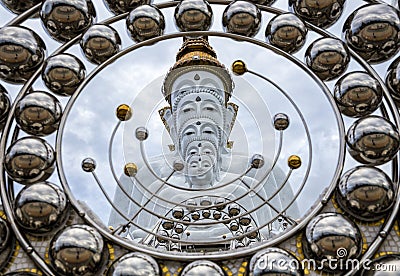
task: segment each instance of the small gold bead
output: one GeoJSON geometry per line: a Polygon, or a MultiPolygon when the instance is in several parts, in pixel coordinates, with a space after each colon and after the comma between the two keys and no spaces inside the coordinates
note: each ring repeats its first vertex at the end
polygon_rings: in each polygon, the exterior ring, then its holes
{"type": "Polygon", "coordinates": [[[238,61],[233,62],[232,67],[232,71],[234,74],[239,76],[242,75],[247,72],[246,64],[242,61],[240,60],[236,60],[238,61]]]}
{"type": "Polygon", "coordinates": [[[299,156],[295,155],[291,155],[288,159],[288,166],[292,169],[299,169],[297,168],[301,167],[302,163],[301,158],[299,156]]]}
{"type": "Polygon", "coordinates": [[[135,176],[137,173],[138,169],[136,164],[132,163],[127,163],[124,168],[124,172],[126,176],[131,177],[135,176]]]}
{"type": "Polygon", "coordinates": [[[116,111],[116,114],[117,118],[121,121],[125,121],[129,120],[132,116],[132,110],[129,106],[125,104],[120,104],[122,105],[119,105],[116,111]]]}

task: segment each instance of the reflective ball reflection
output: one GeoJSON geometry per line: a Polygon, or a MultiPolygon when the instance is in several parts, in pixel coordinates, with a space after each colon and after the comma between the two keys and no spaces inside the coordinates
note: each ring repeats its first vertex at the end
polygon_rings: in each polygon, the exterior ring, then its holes
{"type": "Polygon", "coordinates": [[[306,51],[305,58],[307,65],[321,80],[326,81],[334,79],[338,77],[344,73],[347,68],[350,61],[350,55],[349,51],[347,47],[341,40],[334,38],[319,38],[310,45],[306,51]]]}
{"type": "Polygon", "coordinates": [[[397,103],[399,106],[400,100],[400,57],[399,57],[393,61],[390,65],[387,71],[386,78],[386,84],[388,88],[391,95],[397,103]]]}
{"type": "Polygon", "coordinates": [[[312,24],[322,28],[326,28],[334,24],[340,17],[343,11],[345,2],[347,0],[289,0],[289,9],[300,17],[304,20],[312,24]]]}
{"type": "Polygon", "coordinates": [[[86,58],[91,62],[95,64],[100,64],[102,63],[120,51],[121,45],[121,39],[118,33],[115,29],[110,26],[106,25],[102,25],[93,25],[86,30],[82,37],[80,41],[80,46],[86,58]]]}
{"type": "Polygon", "coordinates": [[[347,212],[358,219],[370,221],[379,220],[385,215],[392,205],[394,198],[395,190],[391,179],[381,170],[374,167],[360,166],[346,172],[341,178],[337,191],[337,200],[341,207],[347,212]]]}
{"type": "Polygon", "coordinates": [[[81,166],[83,170],[83,171],[87,172],[91,172],[95,171],[96,167],[96,161],[92,158],[89,157],[82,160],[81,166]]]}
{"type": "Polygon", "coordinates": [[[250,261],[248,269],[249,269],[249,276],[275,275],[284,275],[301,276],[305,274],[301,269],[300,263],[295,256],[288,252],[282,249],[276,247],[272,247],[260,251],[253,256],[250,261]],[[281,265],[272,265],[273,263],[279,264],[281,265]]]}
{"type": "Polygon", "coordinates": [[[264,157],[263,156],[259,154],[256,154],[252,156],[251,161],[251,166],[254,168],[258,169],[263,167],[265,163],[264,157]]]}
{"type": "Polygon", "coordinates": [[[12,12],[16,14],[20,14],[26,11],[40,3],[41,3],[41,0],[1,0],[0,3],[1,4],[6,8],[12,12]]]}
{"type": "Polygon", "coordinates": [[[62,114],[62,107],[57,98],[50,94],[42,91],[35,91],[26,95],[17,103],[14,114],[18,126],[24,131],[29,134],[40,136],[49,135],[58,129],[62,114]]]}
{"type": "Polygon", "coordinates": [[[348,130],[346,138],[347,146],[349,152],[352,157],[360,163],[372,165],[381,165],[393,159],[399,149],[399,134],[397,128],[389,121],[381,117],[373,115],[365,118],[358,119],[348,130]]]}
{"type": "Polygon", "coordinates": [[[164,33],[165,25],[165,20],[163,15],[157,7],[149,5],[143,5],[130,12],[126,20],[126,24],[128,31],[128,33],[135,42],[139,42],[162,35],[164,33]]]}
{"type": "Polygon", "coordinates": [[[334,88],[334,96],[337,104],[341,112],[345,115],[351,117],[362,117],[370,114],[378,109],[382,101],[383,93],[382,88],[378,81],[365,72],[351,72],[339,79],[334,88]]]}
{"type": "Polygon", "coordinates": [[[136,138],[140,141],[143,141],[147,139],[149,134],[147,129],[144,127],[138,127],[135,132],[135,134],[136,138]]]}
{"type": "Polygon", "coordinates": [[[180,31],[206,31],[210,29],[213,19],[213,13],[210,5],[207,1],[203,0],[182,0],[176,7],[174,16],[176,25],[180,31]]]}
{"type": "Polygon", "coordinates": [[[22,184],[30,184],[43,181],[49,178],[54,171],[55,163],[55,156],[54,151],[50,145],[45,141],[39,138],[33,137],[23,137],[12,144],[7,150],[5,157],[5,168],[10,178],[22,184]]]}
{"type": "Polygon", "coordinates": [[[137,172],[138,172],[138,168],[136,164],[134,163],[127,163],[124,167],[124,174],[129,177],[133,177],[136,176],[137,172]]]}
{"type": "Polygon", "coordinates": [[[397,269],[394,269],[400,267],[400,254],[389,254],[382,257],[376,259],[371,262],[368,266],[369,269],[365,268],[366,269],[362,270],[360,276],[392,276],[397,274],[397,269]]]}
{"type": "Polygon", "coordinates": [[[101,267],[104,244],[102,237],[96,230],[89,226],[85,225],[74,225],[66,228],[59,232],[53,239],[50,244],[49,255],[53,266],[57,272],[63,275],[96,275],[96,271],[101,267]]]}
{"type": "Polygon", "coordinates": [[[9,245],[11,234],[11,230],[8,225],[6,221],[2,218],[0,218],[0,253],[2,252],[9,247],[9,245]]]}
{"type": "Polygon", "coordinates": [[[323,267],[323,270],[329,271],[333,269],[339,269],[344,266],[333,265],[336,263],[331,259],[336,259],[337,263],[342,260],[355,259],[360,255],[362,248],[362,240],[360,231],[356,225],[353,222],[342,215],[337,213],[322,213],[313,218],[308,224],[304,234],[305,241],[303,245],[304,252],[307,258],[312,258],[316,260],[318,265],[323,267]],[[332,260],[332,265],[327,264],[331,262],[326,262],[326,260],[332,260]]]}
{"type": "Polygon", "coordinates": [[[349,46],[351,48],[367,61],[371,63],[377,63],[385,61],[394,56],[400,50],[400,12],[388,4],[372,4],[363,6],[354,11],[347,19],[343,28],[343,35],[349,46]]]}
{"type": "Polygon", "coordinates": [[[59,95],[66,96],[72,95],[85,78],[85,66],[79,59],[74,56],[70,54],[65,53],[49,57],[45,62],[43,66],[42,74],[42,78],[46,86],[53,92],[59,95]]]}
{"type": "Polygon", "coordinates": [[[251,37],[255,36],[259,30],[261,25],[261,12],[257,6],[252,3],[245,1],[240,0],[233,2],[227,6],[223,13],[223,19],[222,23],[225,31],[227,32],[241,35],[251,37]]]}
{"type": "Polygon", "coordinates": [[[206,275],[221,276],[225,276],[223,269],[216,264],[210,261],[206,260],[199,260],[191,263],[186,266],[182,271],[180,275],[181,276],[201,276],[206,275]]]}
{"type": "Polygon", "coordinates": [[[46,47],[42,39],[33,31],[23,26],[8,26],[0,28],[0,78],[5,81],[16,84],[25,83],[41,65],[45,59],[46,51],[46,47]]]}
{"type": "Polygon", "coordinates": [[[160,275],[160,270],[158,265],[156,261],[151,257],[147,255],[140,253],[133,252],[128,254],[124,255],[113,263],[107,275],[110,276],[148,275],[160,275]]]}
{"type": "Polygon", "coordinates": [[[14,211],[18,222],[23,228],[33,234],[40,234],[52,231],[55,229],[65,216],[66,204],[66,197],[63,191],[55,185],[48,182],[43,182],[24,187],[19,193],[16,198],[14,211]]]}
{"type": "Polygon", "coordinates": [[[247,72],[246,64],[241,60],[237,60],[233,62],[231,68],[232,71],[235,75],[240,76],[247,72]]]}
{"type": "Polygon", "coordinates": [[[0,129],[2,129],[4,125],[6,119],[9,113],[11,106],[11,99],[8,93],[4,87],[0,84],[0,129]]]}
{"type": "Polygon", "coordinates": [[[130,106],[125,104],[122,104],[117,107],[116,114],[117,118],[121,121],[125,121],[129,120],[132,116],[132,110],[130,106]]]}
{"type": "Polygon", "coordinates": [[[42,5],[40,13],[40,17],[43,25],[48,34],[54,39],[60,42],[66,42],[81,34],[91,25],[96,21],[96,14],[93,3],[89,0],[45,0],[42,5]]]}
{"type": "Polygon", "coordinates": [[[278,113],[274,116],[273,121],[275,129],[280,131],[284,130],[288,128],[289,124],[290,123],[289,118],[286,114],[282,113],[278,113]]]}
{"type": "Polygon", "coordinates": [[[301,49],[301,48],[305,43],[308,29],[306,27],[303,21],[295,15],[291,13],[286,13],[278,15],[271,19],[267,26],[265,33],[266,40],[272,45],[286,52],[290,53],[294,53],[301,49]]]}
{"type": "Polygon", "coordinates": [[[149,5],[154,1],[150,0],[104,0],[104,2],[109,10],[115,14],[121,14],[132,11],[134,9],[138,7],[147,4],[149,5]]]}

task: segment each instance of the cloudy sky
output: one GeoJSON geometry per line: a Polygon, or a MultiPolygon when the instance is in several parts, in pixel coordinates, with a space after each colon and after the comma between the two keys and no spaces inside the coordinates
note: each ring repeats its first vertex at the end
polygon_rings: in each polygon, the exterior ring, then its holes
{"type": "MultiPolygon", "coordinates": [[[[152,157],[168,152],[168,146],[171,142],[157,114],[157,110],[166,105],[160,91],[163,77],[175,60],[175,55],[181,43],[181,39],[171,39],[130,53],[119,59],[99,73],[84,89],[71,110],[64,132],[62,151],[64,170],[71,188],[77,199],[86,201],[104,221],[108,221],[109,207],[91,175],[83,172],[80,168],[81,160],[88,156],[96,159],[98,166],[96,172],[112,198],[116,183],[109,170],[108,157],[109,138],[117,122],[114,114],[117,106],[123,102],[133,106],[133,119],[119,128],[113,147],[113,160],[118,176],[126,162],[139,162],[138,144],[134,137],[133,129],[139,126],[146,125],[150,132],[150,137],[146,147],[146,153],[152,157]]],[[[271,117],[280,111],[288,114],[291,120],[291,126],[284,134],[284,145],[278,164],[287,173],[286,159],[293,154],[301,156],[304,166],[295,172],[289,181],[296,192],[305,177],[307,166],[310,163],[310,175],[307,183],[299,198],[302,213],[306,212],[328,186],[335,171],[339,152],[339,136],[336,117],[329,100],[330,95],[325,95],[315,81],[295,63],[271,51],[252,44],[223,38],[211,37],[210,41],[222,63],[228,67],[236,59],[243,59],[250,69],[266,76],[282,87],[299,107],[310,129],[313,152],[312,157],[308,153],[306,134],[299,115],[287,99],[273,86],[253,76],[234,77],[237,87],[231,100],[240,106],[238,118],[230,138],[235,142],[233,152],[250,156],[256,153],[262,153],[266,159],[272,160],[278,143],[278,136],[271,129],[271,117]]],[[[48,54],[52,53],[60,44],[49,38],[43,29],[39,19],[31,19],[23,23],[45,38],[48,54]]],[[[359,0],[347,1],[342,18],[328,30],[340,38],[343,22],[354,9],[366,2],[359,0]]],[[[113,24],[122,38],[122,49],[134,44],[125,31],[125,20],[113,24]]],[[[222,31],[221,19],[224,6],[213,6],[214,16],[213,30],[222,31]]],[[[111,16],[101,0],[94,0],[99,22],[111,16]]],[[[173,9],[165,9],[166,33],[177,32],[172,17],[173,9]]],[[[309,31],[306,44],[295,56],[302,62],[308,45],[319,36],[309,31]]],[[[274,16],[265,12],[261,28],[256,38],[264,41],[264,34],[267,23],[274,16]]],[[[5,24],[15,16],[0,6],[0,26],[5,24]]],[[[21,87],[1,82],[14,99],[21,87]]],[[[287,0],[277,0],[273,6],[287,11],[287,0]]],[[[390,61],[374,67],[383,77],[390,61]]],[[[78,45],[67,51],[84,60],[78,45]]],[[[34,90],[47,90],[40,79],[34,85],[34,90]]],[[[361,70],[360,66],[352,61],[348,70],[361,70]]],[[[345,169],[356,166],[350,158],[347,158],[345,169]]],[[[95,66],[85,61],[88,74],[95,66]]],[[[331,90],[336,80],[325,83],[331,90]]],[[[347,127],[354,121],[345,117],[345,123],[347,127]]],[[[47,139],[54,145],[55,135],[51,135],[47,139]]],[[[59,98],[65,107],[69,98],[59,98]]],[[[50,181],[60,184],[55,174],[50,181]]]]}

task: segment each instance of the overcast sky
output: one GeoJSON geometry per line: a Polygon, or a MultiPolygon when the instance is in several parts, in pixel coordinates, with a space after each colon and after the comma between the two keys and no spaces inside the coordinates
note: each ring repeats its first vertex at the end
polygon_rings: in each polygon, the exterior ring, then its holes
{"type": "MultiPolygon", "coordinates": [[[[85,201],[107,222],[109,212],[105,200],[90,174],[83,173],[79,166],[84,157],[94,157],[98,164],[97,173],[112,197],[116,185],[109,171],[107,154],[110,135],[117,121],[114,115],[116,107],[121,103],[132,104],[133,110],[133,119],[121,128],[116,137],[113,154],[116,170],[119,175],[125,163],[134,161],[138,142],[134,139],[133,128],[146,124],[150,131],[150,138],[145,151],[151,156],[159,155],[168,150],[167,145],[171,143],[157,114],[158,108],[165,106],[160,90],[162,79],[175,60],[175,55],[181,43],[181,39],[172,39],[131,53],[119,59],[96,76],[83,91],[72,110],[67,122],[64,139],[63,154],[64,169],[70,185],[77,198],[85,201]]],[[[231,63],[238,58],[244,60],[250,69],[265,75],[278,84],[290,95],[302,112],[311,131],[313,151],[309,180],[299,199],[303,214],[318,199],[318,195],[328,186],[334,173],[339,151],[339,135],[335,115],[329,103],[328,98],[311,78],[295,64],[269,50],[247,43],[220,38],[210,38],[210,42],[215,49],[221,62],[229,68],[231,63]]],[[[294,154],[301,156],[305,165],[293,174],[290,181],[294,190],[298,189],[304,177],[307,165],[311,161],[306,144],[306,135],[299,116],[286,98],[276,89],[267,83],[252,76],[246,75],[242,77],[233,77],[238,87],[231,100],[240,106],[238,118],[230,138],[235,142],[233,150],[250,156],[255,153],[261,153],[268,159],[272,159],[274,150],[278,143],[274,133],[271,129],[271,117],[280,111],[288,114],[291,120],[291,127],[284,133],[284,146],[278,165],[287,172],[286,160],[289,155],[294,154]],[[248,82],[252,84],[254,91],[245,89],[248,82]]],[[[42,28],[39,19],[32,19],[23,23],[45,38],[48,54],[54,51],[60,44],[49,38],[42,28]]],[[[342,24],[354,8],[365,2],[352,0],[347,2],[342,18],[329,30],[340,38],[342,24]]],[[[119,31],[124,49],[133,43],[126,33],[124,20],[112,25],[119,31]]],[[[214,16],[213,30],[222,30],[221,19],[224,6],[213,6],[214,16]]],[[[94,0],[99,22],[111,16],[100,0],[94,0]]],[[[166,18],[166,33],[177,31],[172,20],[173,9],[162,10],[166,18]]],[[[308,45],[319,36],[309,31],[306,44],[295,56],[302,62],[308,45]]],[[[5,24],[15,16],[0,6],[0,26],[5,24]]],[[[262,26],[257,36],[259,40],[264,40],[265,27],[272,15],[264,14],[262,26]]],[[[14,99],[21,86],[11,85],[1,81],[14,99]]],[[[383,77],[390,61],[374,67],[383,77]]],[[[277,0],[273,6],[287,10],[287,0],[277,0]]],[[[75,54],[84,61],[78,46],[74,46],[68,52],[75,54]]],[[[40,79],[33,85],[36,90],[47,90],[40,79]]],[[[348,70],[360,70],[359,66],[352,60],[348,70]]],[[[356,166],[351,158],[347,158],[346,169],[356,166]]],[[[88,73],[95,67],[91,63],[85,62],[88,73]]],[[[47,139],[54,145],[55,135],[51,135],[47,139]]],[[[354,120],[345,118],[347,128],[354,120]]],[[[60,184],[55,174],[51,179],[54,183],[60,184]]],[[[331,90],[336,80],[326,83],[331,90]]],[[[69,98],[60,98],[64,106],[69,98]]]]}

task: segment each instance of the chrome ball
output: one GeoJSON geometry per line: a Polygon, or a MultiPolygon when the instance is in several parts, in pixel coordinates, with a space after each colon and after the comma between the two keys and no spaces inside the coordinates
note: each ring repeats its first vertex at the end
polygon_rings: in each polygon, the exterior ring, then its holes
{"type": "Polygon", "coordinates": [[[248,268],[249,272],[249,276],[276,275],[282,275],[303,276],[304,274],[303,270],[301,270],[301,265],[297,258],[290,253],[282,249],[276,247],[272,247],[260,251],[253,256],[250,261],[248,268]]]}
{"type": "Polygon", "coordinates": [[[303,21],[295,15],[291,13],[284,13],[276,16],[270,20],[267,26],[265,33],[266,41],[272,45],[288,53],[294,53],[301,49],[305,43],[307,35],[308,30],[305,25],[303,21]]]}
{"type": "Polygon", "coordinates": [[[262,168],[264,166],[265,162],[264,158],[263,156],[259,154],[256,154],[252,156],[251,161],[251,166],[256,169],[262,168]]]}
{"type": "Polygon", "coordinates": [[[5,157],[5,168],[10,178],[19,183],[24,184],[31,184],[48,179],[54,171],[55,165],[55,153],[51,146],[43,139],[34,137],[23,137],[12,144],[7,150],[5,157]]]}
{"type": "Polygon", "coordinates": [[[206,260],[199,260],[188,264],[182,271],[180,275],[181,276],[201,276],[206,275],[221,276],[225,276],[223,269],[216,264],[210,261],[206,260]]]}
{"type": "Polygon", "coordinates": [[[57,41],[62,42],[67,42],[72,39],[81,34],[91,25],[96,21],[96,14],[93,3],[89,0],[45,0],[42,5],[40,12],[40,18],[45,29],[50,36],[57,41]]]}
{"type": "Polygon", "coordinates": [[[16,105],[14,114],[17,123],[20,128],[27,133],[38,136],[45,136],[50,134],[57,130],[62,116],[62,107],[57,98],[50,94],[42,91],[35,91],[24,96],[16,105]]]}
{"type": "Polygon", "coordinates": [[[14,211],[19,225],[29,232],[34,235],[46,233],[52,231],[57,228],[65,217],[65,213],[67,205],[66,197],[63,191],[55,185],[48,182],[42,182],[33,185],[25,186],[16,197],[14,211]]]}
{"type": "Polygon", "coordinates": [[[11,106],[11,99],[8,93],[4,87],[0,84],[0,129],[2,129],[6,119],[8,116],[11,106]]]}
{"type": "Polygon", "coordinates": [[[97,24],[89,27],[83,35],[80,41],[80,46],[82,51],[87,59],[91,62],[98,65],[102,63],[120,51],[121,47],[121,39],[117,31],[110,26],[97,24]]]}
{"type": "Polygon", "coordinates": [[[225,31],[229,33],[232,33],[241,35],[251,37],[255,36],[259,30],[261,25],[261,12],[259,8],[254,4],[250,2],[239,0],[240,1],[235,1],[228,5],[226,9],[224,10],[222,23],[225,31]]]}
{"type": "Polygon", "coordinates": [[[341,178],[337,190],[337,200],[340,206],[348,213],[358,219],[366,221],[373,221],[378,220],[385,216],[388,211],[391,207],[393,203],[395,192],[394,186],[390,178],[381,170],[374,167],[360,166],[346,172],[341,178]]]}
{"type": "Polygon", "coordinates": [[[129,253],[124,255],[120,258],[115,261],[110,268],[107,274],[109,276],[146,275],[160,275],[160,269],[158,263],[151,257],[147,255],[140,253],[135,252],[129,253]]]}
{"type": "Polygon", "coordinates": [[[135,132],[135,134],[136,138],[140,141],[143,141],[147,139],[149,134],[148,135],[148,130],[146,128],[142,127],[138,127],[135,132]]]}
{"type": "Polygon", "coordinates": [[[386,76],[386,84],[388,88],[391,95],[397,103],[398,105],[400,102],[400,57],[399,57],[393,61],[390,65],[387,71],[386,76]]]}
{"type": "Polygon", "coordinates": [[[95,160],[92,158],[88,157],[88,158],[83,159],[81,165],[83,171],[87,172],[91,172],[95,171],[97,165],[95,160]]]}
{"type": "Polygon", "coordinates": [[[179,159],[175,160],[174,159],[173,165],[173,169],[176,171],[182,171],[184,168],[185,167],[183,162],[179,159]]]}
{"type": "Polygon", "coordinates": [[[49,57],[44,63],[42,71],[42,78],[46,86],[53,92],[59,95],[64,96],[69,96],[73,94],[78,87],[83,81],[85,77],[86,70],[84,65],[79,59],[74,56],[70,54],[65,53],[49,57]]]}
{"type": "Polygon", "coordinates": [[[132,11],[134,9],[140,6],[145,5],[149,5],[154,1],[150,0],[104,0],[104,2],[109,10],[115,14],[117,15],[132,11]]]}
{"type": "Polygon", "coordinates": [[[40,3],[41,3],[41,0],[1,0],[0,3],[1,4],[6,8],[12,12],[16,14],[20,14],[26,11],[40,3]]]}
{"type": "Polygon", "coordinates": [[[181,207],[175,207],[172,211],[172,216],[176,219],[182,219],[184,215],[184,209],[181,207]]]}
{"type": "Polygon", "coordinates": [[[22,26],[8,26],[0,28],[0,78],[5,81],[15,84],[20,84],[26,82],[42,64],[46,55],[46,47],[44,42],[34,31],[22,26]]]}
{"type": "Polygon", "coordinates": [[[210,5],[207,1],[203,0],[182,0],[176,7],[174,16],[176,25],[180,31],[205,31],[209,30],[212,24],[213,18],[213,13],[210,5]]]}
{"type": "MultiPolygon", "coordinates": [[[[318,265],[325,271],[331,271],[330,268],[334,267],[335,262],[331,261],[333,265],[328,265],[327,259],[328,260],[336,259],[338,263],[350,259],[356,259],[360,255],[362,248],[362,240],[360,231],[355,223],[338,213],[321,213],[312,219],[308,224],[305,231],[303,246],[304,252],[307,258],[315,259],[318,265]]],[[[336,266],[339,270],[343,266],[336,266]]]]}
{"type": "Polygon", "coordinates": [[[338,77],[343,74],[346,70],[350,61],[350,55],[349,51],[347,47],[341,40],[334,38],[319,38],[310,45],[307,50],[305,54],[305,60],[308,66],[321,80],[326,81],[334,79],[338,77]]]}
{"type": "Polygon", "coordinates": [[[399,134],[397,129],[390,121],[378,116],[373,115],[371,116],[359,119],[349,128],[346,137],[347,147],[350,154],[354,159],[361,163],[371,165],[381,165],[393,159],[399,149],[399,134]]]}
{"type": "Polygon", "coordinates": [[[344,8],[345,0],[289,0],[289,7],[290,11],[294,13],[304,20],[312,24],[322,28],[326,28],[332,25],[339,19],[342,14],[344,8]]]}
{"type": "Polygon", "coordinates": [[[288,128],[290,122],[289,118],[286,114],[282,113],[278,113],[274,116],[273,121],[274,119],[274,127],[275,129],[280,131],[284,130],[288,128]]]}
{"type": "Polygon", "coordinates": [[[365,5],[354,11],[347,19],[343,28],[343,36],[349,46],[363,58],[368,62],[373,63],[379,63],[388,60],[396,54],[400,48],[400,14],[398,10],[387,4],[372,4],[370,5],[365,5]]]}
{"type": "Polygon", "coordinates": [[[379,258],[375,259],[371,262],[369,263],[368,268],[370,269],[367,269],[367,267],[361,271],[360,276],[390,276],[395,275],[398,267],[400,267],[400,256],[397,252],[397,254],[389,254],[379,258]]]}
{"type": "Polygon", "coordinates": [[[89,226],[76,224],[68,227],[56,234],[50,243],[49,252],[50,259],[55,271],[63,275],[96,275],[96,273],[101,267],[104,244],[102,237],[95,229],[89,226]]]}
{"type": "Polygon", "coordinates": [[[238,216],[240,214],[241,210],[239,205],[235,203],[231,203],[228,207],[228,213],[230,217],[238,216]]]}
{"type": "Polygon", "coordinates": [[[7,249],[9,246],[9,245],[11,238],[11,230],[7,222],[2,218],[0,218],[0,253],[7,249]]]}
{"type": "Polygon", "coordinates": [[[126,20],[126,24],[129,36],[136,42],[144,41],[148,39],[160,36],[164,33],[165,25],[165,20],[163,15],[161,11],[157,7],[150,5],[143,5],[130,12],[126,20]]]}
{"type": "Polygon", "coordinates": [[[364,72],[351,72],[340,78],[337,82],[334,89],[334,96],[337,104],[342,114],[351,117],[363,117],[372,113],[380,106],[383,96],[383,91],[381,86],[377,80],[364,72]]]}

